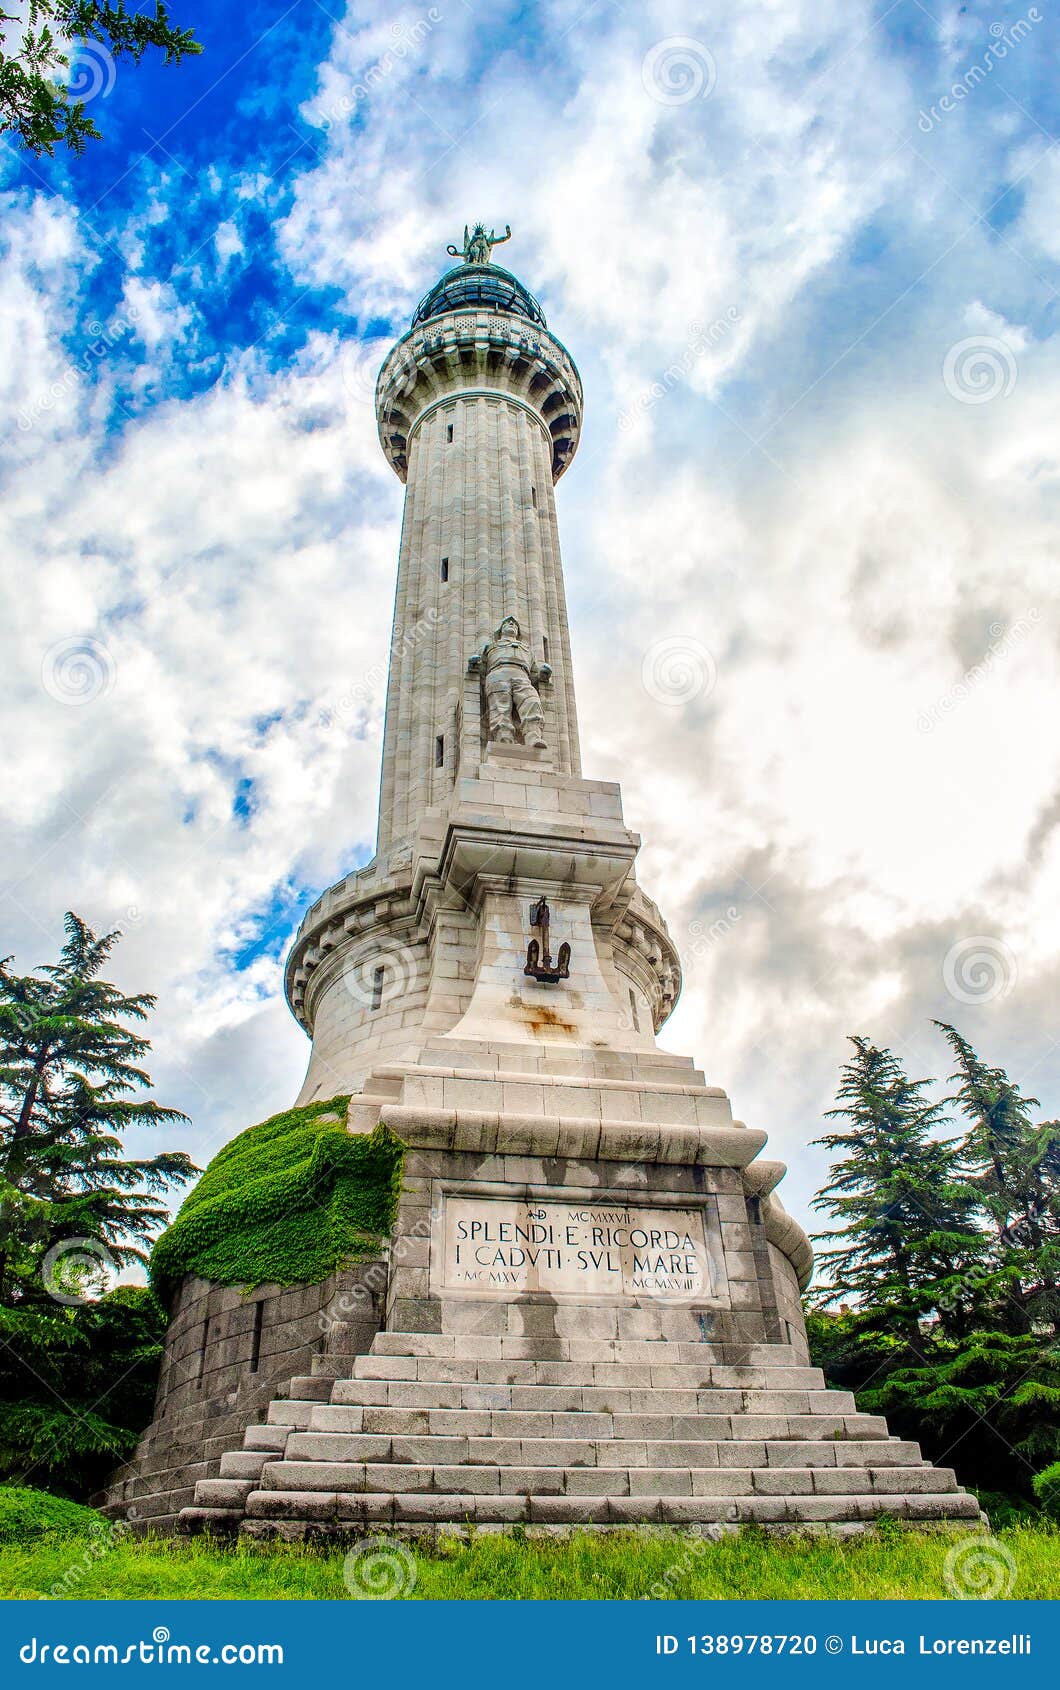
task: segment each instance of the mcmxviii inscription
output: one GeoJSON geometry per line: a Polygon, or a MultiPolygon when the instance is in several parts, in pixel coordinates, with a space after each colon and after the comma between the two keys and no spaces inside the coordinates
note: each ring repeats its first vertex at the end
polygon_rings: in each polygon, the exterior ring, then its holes
{"type": "Polygon", "coordinates": [[[446,1289],[505,1294],[538,1292],[560,1297],[644,1298],[688,1303],[713,1295],[714,1281],[702,1210],[514,1200],[452,1196],[447,1199],[444,1224],[443,1280],[446,1289]]]}

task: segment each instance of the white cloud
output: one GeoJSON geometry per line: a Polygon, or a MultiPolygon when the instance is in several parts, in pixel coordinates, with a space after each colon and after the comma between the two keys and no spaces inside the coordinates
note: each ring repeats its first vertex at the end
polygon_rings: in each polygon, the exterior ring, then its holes
{"type": "Polygon", "coordinates": [[[155,279],[148,282],[131,274],[126,281],[123,292],[123,308],[134,324],[134,333],[150,354],[156,352],[161,346],[183,342],[193,319],[193,310],[181,303],[172,284],[155,279]]]}
{"type": "Polygon", "coordinates": [[[214,245],[223,271],[232,258],[243,254],[245,250],[243,241],[233,220],[227,219],[219,225],[214,234],[214,245]]]}

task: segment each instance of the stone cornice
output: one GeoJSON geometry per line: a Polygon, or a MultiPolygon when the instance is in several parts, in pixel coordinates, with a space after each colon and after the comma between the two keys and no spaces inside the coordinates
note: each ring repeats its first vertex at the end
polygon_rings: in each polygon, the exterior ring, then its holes
{"type": "Polygon", "coordinates": [[[382,448],[402,482],[407,478],[409,441],[426,413],[441,403],[472,395],[486,395],[523,402],[539,419],[551,442],[553,480],[563,473],[577,449],[584,400],[579,375],[567,351],[544,327],[488,311],[453,312],[414,327],[393,347],[380,372],[376,390],[376,414],[382,448]]]}
{"type": "Polygon", "coordinates": [[[682,973],[680,959],[665,922],[655,903],[637,885],[625,914],[614,929],[613,935],[616,963],[627,970],[646,991],[652,1006],[656,1034],[675,1007],[682,985],[682,973]]]}
{"type": "Polygon", "coordinates": [[[472,1150],[482,1154],[507,1154],[534,1157],[747,1168],[766,1141],[766,1133],[744,1127],[678,1126],[570,1116],[431,1109],[360,1098],[352,1101],[366,1116],[375,1114],[410,1149],[472,1150]]]}

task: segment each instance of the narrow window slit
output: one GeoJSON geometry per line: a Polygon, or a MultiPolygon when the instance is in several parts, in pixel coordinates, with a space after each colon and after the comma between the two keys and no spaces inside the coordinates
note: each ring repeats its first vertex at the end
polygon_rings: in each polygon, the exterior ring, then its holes
{"type": "Polygon", "coordinates": [[[254,1310],[251,1340],[250,1372],[255,1373],[259,1370],[260,1350],[263,1314],[263,1300],[259,1299],[254,1305],[254,1310]]]}
{"type": "Polygon", "coordinates": [[[444,766],[445,754],[445,746],[444,735],[437,735],[435,741],[435,768],[441,768],[444,766]]]}
{"type": "Polygon", "coordinates": [[[371,1010],[376,1011],[381,1007],[382,1003],[385,969],[383,964],[375,966],[373,976],[371,1010]]]}
{"type": "Polygon", "coordinates": [[[445,583],[449,581],[449,558],[446,556],[441,559],[441,566],[440,573],[442,582],[445,583]]]}

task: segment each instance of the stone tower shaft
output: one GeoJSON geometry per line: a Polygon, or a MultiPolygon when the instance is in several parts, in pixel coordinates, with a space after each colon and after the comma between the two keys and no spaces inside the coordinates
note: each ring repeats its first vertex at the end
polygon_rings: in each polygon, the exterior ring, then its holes
{"type": "Polygon", "coordinates": [[[541,691],[547,736],[557,774],[580,774],[580,758],[554,485],[576,450],[582,410],[581,383],[571,358],[546,328],[538,306],[518,283],[492,265],[472,265],[446,276],[420,306],[412,327],[387,357],[377,385],[377,414],[382,447],[406,487],[392,642],[379,809],[378,848],[382,852],[413,831],[428,808],[448,800],[461,769],[478,764],[486,744],[478,706],[479,682],[467,663],[505,616],[515,615],[538,663],[552,665],[554,680],[541,691]]]}

